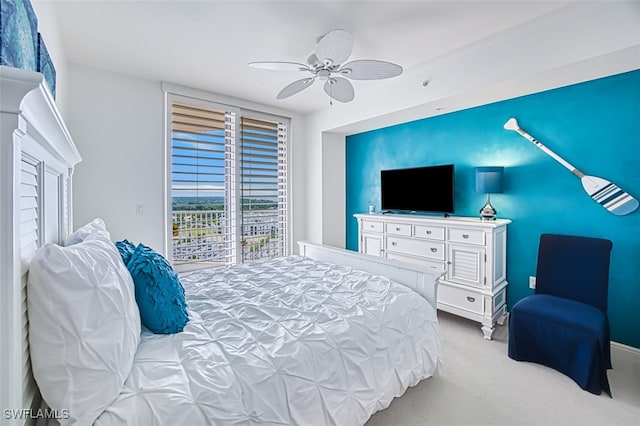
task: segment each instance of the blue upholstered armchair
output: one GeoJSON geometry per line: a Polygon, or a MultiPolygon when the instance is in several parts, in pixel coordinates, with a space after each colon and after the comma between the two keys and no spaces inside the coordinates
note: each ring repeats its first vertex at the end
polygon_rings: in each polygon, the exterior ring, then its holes
{"type": "Polygon", "coordinates": [[[508,352],[509,357],[516,360],[533,362],[553,368],[570,377],[583,389],[598,395],[603,390],[611,396],[606,370],[611,368],[609,324],[607,314],[608,289],[611,241],[603,239],[551,234],[542,234],[540,240],[537,265],[536,294],[521,299],[513,307],[510,314],[508,352]]]}

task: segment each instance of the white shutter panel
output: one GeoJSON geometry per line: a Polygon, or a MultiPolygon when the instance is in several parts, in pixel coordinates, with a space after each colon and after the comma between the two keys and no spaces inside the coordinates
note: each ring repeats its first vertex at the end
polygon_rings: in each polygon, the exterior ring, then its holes
{"type": "Polygon", "coordinates": [[[224,187],[226,223],[225,224],[225,238],[226,260],[226,264],[234,264],[238,263],[238,229],[237,170],[236,127],[235,118],[235,114],[228,112],[226,116],[225,135],[225,182],[224,187]]]}
{"type": "Polygon", "coordinates": [[[235,183],[233,178],[235,166],[234,138],[235,130],[235,114],[221,110],[178,102],[172,102],[171,158],[172,226],[172,256],[175,264],[202,263],[206,266],[234,263],[233,237],[234,233],[234,209],[233,196],[235,189],[235,183]]]}
{"type": "Polygon", "coordinates": [[[242,214],[242,258],[244,262],[286,255],[287,191],[286,125],[282,123],[243,116],[241,120],[240,183],[242,214]]]}
{"type": "Polygon", "coordinates": [[[29,325],[27,307],[27,272],[29,262],[41,244],[41,225],[39,213],[40,209],[41,177],[42,164],[35,161],[24,155],[21,162],[20,205],[20,234],[21,256],[21,294],[20,298],[21,332],[21,353],[22,401],[33,401],[37,391],[36,385],[32,374],[29,349],[29,325]]]}
{"type": "Polygon", "coordinates": [[[22,173],[21,174],[20,222],[21,236],[20,240],[21,244],[22,263],[24,267],[22,272],[26,272],[26,265],[38,248],[40,239],[40,227],[38,211],[39,207],[38,189],[40,182],[39,165],[23,157],[21,164],[22,173]]]}
{"type": "Polygon", "coordinates": [[[288,216],[288,164],[289,160],[288,153],[288,126],[284,123],[278,123],[278,162],[279,166],[278,177],[278,215],[279,237],[278,243],[279,245],[279,255],[284,256],[289,254],[287,242],[288,242],[288,225],[289,221],[288,216]]]}

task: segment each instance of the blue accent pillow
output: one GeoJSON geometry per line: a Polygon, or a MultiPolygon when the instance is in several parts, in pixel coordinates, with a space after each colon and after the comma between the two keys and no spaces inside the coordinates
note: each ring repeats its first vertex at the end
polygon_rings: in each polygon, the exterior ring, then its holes
{"type": "Polygon", "coordinates": [[[127,265],[136,248],[137,247],[126,239],[115,243],[115,245],[119,252],[124,264],[127,265]]]}
{"type": "Polygon", "coordinates": [[[181,332],[188,321],[187,308],[184,289],[180,282],[177,274],[166,259],[154,250],[142,244],[138,244],[128,262],[127,267],[133,279],[135,287],[135,297],[139,309],[142,324],[151,331],[157,334],[171,334],[181,332]]]}

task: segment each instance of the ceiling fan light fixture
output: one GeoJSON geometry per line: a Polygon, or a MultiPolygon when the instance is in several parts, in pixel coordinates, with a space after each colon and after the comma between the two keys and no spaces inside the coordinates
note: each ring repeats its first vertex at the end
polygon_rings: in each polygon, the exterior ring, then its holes
{"type": "Polygon", "coordinates": [[[317,75],[319,80],[324,81],[330,80],[331,71],[325,69],[321,69],[317,71],[317,75]]]}

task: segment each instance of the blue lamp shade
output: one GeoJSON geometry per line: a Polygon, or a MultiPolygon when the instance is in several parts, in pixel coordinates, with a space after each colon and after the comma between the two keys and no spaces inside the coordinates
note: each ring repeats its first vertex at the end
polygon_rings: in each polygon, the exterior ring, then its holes
{"type": "Polygon", "coordinates": [[[475,170],[475,189],[476,193],[503,193],[503,179],[504,167],[477,167],[475,170]]]}

